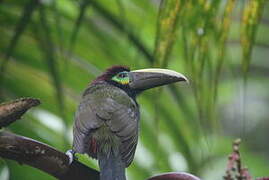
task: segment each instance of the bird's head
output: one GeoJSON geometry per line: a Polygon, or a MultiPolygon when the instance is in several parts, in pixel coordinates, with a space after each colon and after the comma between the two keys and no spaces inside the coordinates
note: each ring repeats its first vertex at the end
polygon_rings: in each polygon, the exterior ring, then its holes
{"type": "Polygon", "coordinates": [[[188,82],[187,78],[183,75],[179,73],[172,70],[155,68],[144,69],[129,71],[131,70],[127,67],[123,66],[112,66],[104,73],[95,80],[95,82],[101,81],[105,81],[126,91],[131,94],[135,96],[139,93],[145,90],[156,87],[181,81],[185,81],[188,82]]]}

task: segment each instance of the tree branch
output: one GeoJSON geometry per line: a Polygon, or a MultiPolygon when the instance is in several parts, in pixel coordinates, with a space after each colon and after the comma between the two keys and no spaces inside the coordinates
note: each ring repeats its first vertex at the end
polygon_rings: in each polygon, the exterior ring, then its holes
{"type": "Polygon", "coordinates": [[[23,114],[29,109],[34,106],[36,106],[40,104],[40,102],[38,99],[30,98],[22,98],[11,102],[0,104],[0,128],[5,127],[12,123],[18,119],[20,119],[23,114]]]}
{"type": "MultiPolygon", "coordinates": [[[[71,165],[68,164],[69,160],[67,155],[45,144],[29,138],[13,134],[13,133],[2,131],[0,134],[0,157],[1,157],[17,161],[21,164],[26,164],[35,168],[37,168],[61,180],[72,180],[78,178],[81,180],[99,180],[99,172],[86,166],[83,164],[75,160],[71,165]]],[[[2,104],[0,106],[0,127],[5,127],[16,121],[18,119],[29,109],[40,104],[40,102],[38,99],[30,98],[22,98],[11,102],[2,104]]]]}
{"type": "Polygon", "coordinates": [[[64,180],[72,180],[78,178],[81,180],[88,180],[90,179],[95,180],[99,179],[99,172],[86,166],[75,160],[69,167],[68,161],[69,160],[67,155],[47,145],[26,137],[16,135],[12,133],[3,131],[5,132],[0,132],[0,155],[1,157],[17,161],[21,164],[26,164],[35,168],[37,168],[59,179],[64,180]]]}

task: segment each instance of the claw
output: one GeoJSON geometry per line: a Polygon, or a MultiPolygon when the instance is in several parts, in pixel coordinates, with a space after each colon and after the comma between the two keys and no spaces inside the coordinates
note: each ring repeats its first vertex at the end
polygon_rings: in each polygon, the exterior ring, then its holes
{"type": "Polygon", "coordinates": [[[69,150],[65,153],[69,158],[69,166],[74,160],[75,159],[76,159],[75,155],[75,151],[71,149],[69,150]]]}

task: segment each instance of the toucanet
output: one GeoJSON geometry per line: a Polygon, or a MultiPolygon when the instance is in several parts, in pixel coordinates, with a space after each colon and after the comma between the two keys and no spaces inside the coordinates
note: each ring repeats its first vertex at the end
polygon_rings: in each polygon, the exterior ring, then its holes
{"type": "Polygon", "coordinates": [[[100,180],[126,180],[125,168],[129,166],[133,160],[138,140],[140,112],[139,111],[139,106],[136,100],[137,95],[145,90],[156,87],[180,81],[187,81],[187,78],[183,75],[177,72],[171,70],[154,68],[130,71],[130,69],[124,66],[113,66],[105,71],[105,72],[94,80],[86,89],[83,94],[82,99],[75,115],[75,121],[73,129],[73,148],[68,153],[72,162],[73,153],[85,153],[92,157],[97,159],[100,169],[100,180]]]}

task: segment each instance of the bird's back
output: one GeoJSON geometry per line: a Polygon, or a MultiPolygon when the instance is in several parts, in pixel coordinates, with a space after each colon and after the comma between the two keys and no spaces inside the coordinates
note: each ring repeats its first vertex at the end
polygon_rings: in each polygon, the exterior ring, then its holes
{"type": "Polygon", "coordinates": [[[111,85],[105,82],[90,85],[83,94],[82,100],[76,113],[76,118],[74,128],[74,139],[73,148],[75,152],[82,153],[86,153],[93,157],[98,159],[98,153],[105,154],[115,153],[119,154],[125,165],[128,166],[133,159],[137,141],[138,132],[139,110],[138,106],[134,99],[129,96],[126,92],[119,88],[111,85]]]}

